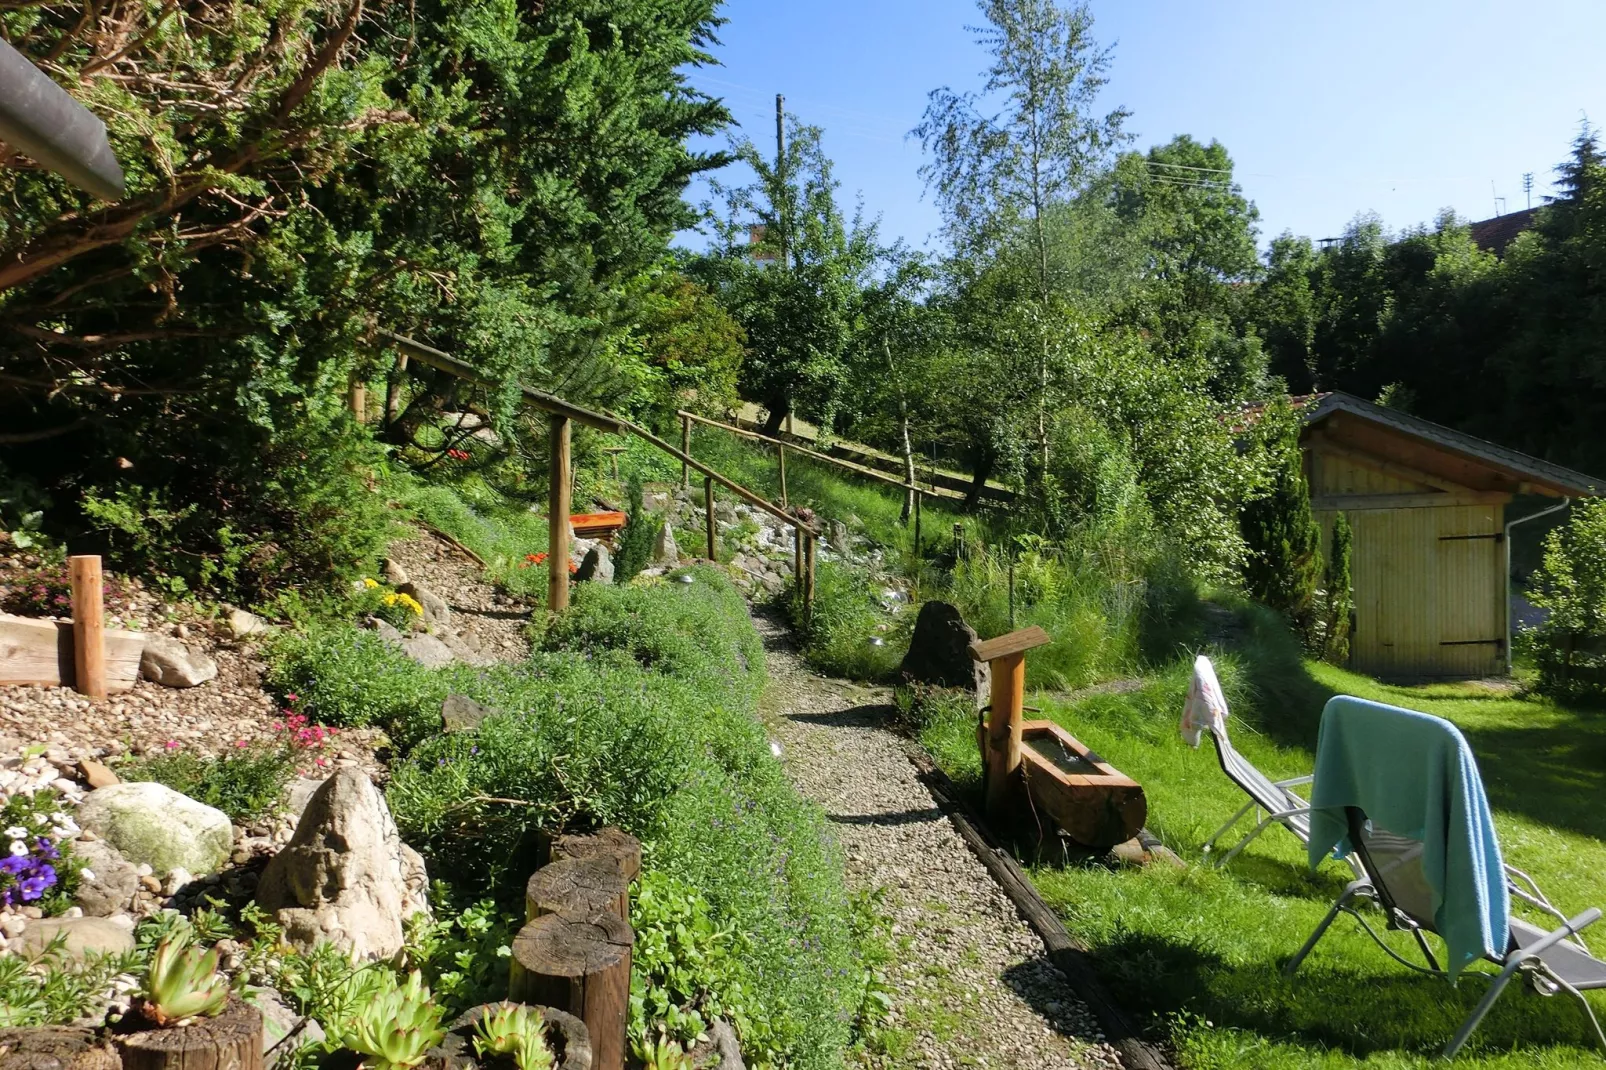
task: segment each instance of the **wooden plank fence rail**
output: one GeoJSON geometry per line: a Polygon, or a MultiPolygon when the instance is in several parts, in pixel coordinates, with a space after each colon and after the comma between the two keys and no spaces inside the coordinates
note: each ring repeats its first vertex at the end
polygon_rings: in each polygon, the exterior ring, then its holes
{"type": "Polygon", "coordinates": [[[964,493],[944,488],[909,482],[869,467],[841,459],[757,432],[681,410],[678,414],[682,419],[684,427],[694,422],[717,428],[742,437],[776,446],[783,451],[781,464],[784,472],[784,451],[789,450],[878,481],[923,495],[960,500],[966,498],[964,493]]]}
{"type": "MultiPolygon", "coordinates": [[[[614,413],[593,411],[542,391],[521,387],[524,403],[551,415],[548,575],[550,610],[559,611],[568,605],[568,529],[573,476],[570,437],[571,422],[616,435],[632,434],[682,463],[682,486],[689,486],[691,470],[704,475],[709,519],[708,557],[714,561],[716,552],[713,513],[714,483],[792,527],[799,542],[800,582],[807,608],[813,605],[815,544],[821,532],[791,512],[753,492],[690,456],[690,426],[695,414],[681,412],[682,448],[678,449],[635,423],[614,413]]],[[[478,385],[494,389],[499,385],[469,365],[433,347],[382,328],[375,334],[408,358],[478,385]]],[[[882,473],[865,472],[887,479],[882,473]]],[[[844,463],[819,455],[832,463],[844,463]]]]}

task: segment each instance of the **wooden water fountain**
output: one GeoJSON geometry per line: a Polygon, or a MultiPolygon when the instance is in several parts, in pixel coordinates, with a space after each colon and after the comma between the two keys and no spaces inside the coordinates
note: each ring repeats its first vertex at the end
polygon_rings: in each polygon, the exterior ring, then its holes
{"type": "Polygon", "coordinates": [[[1042,629],[1034,626],[970,646],[971,658],[990,664],[991,698],[988,715],[977,730],[986,774],[986,801],[989,817],[996,826],[1007,827],[1026,801],[1039,813],[1047,815],[1074,843],[1100,850],[1128,842],[1141,831],[1148,813],[1143,789],[1051,720],[1024,721],[1025,653],[1052,641],[1042,629]]]}

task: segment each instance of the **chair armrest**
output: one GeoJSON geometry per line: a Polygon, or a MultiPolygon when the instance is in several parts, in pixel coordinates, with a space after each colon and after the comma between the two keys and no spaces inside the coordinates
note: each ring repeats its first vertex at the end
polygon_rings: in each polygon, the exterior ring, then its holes
{"type": "Polygon", "coordinates": [[[1314,774],[1281,780],[1273,781],[1274,786],[1281,787],[1286,787],[1310,783],[1314,781],[1314,774]]]}
{"type": "Polygon", "coordinates": [[[1592,907],[1569,920],[1563,925],[1531,945],[1520,950],[1508,958],[1508,963],[1517,962],[1541,956],[1547,950],[1559,942],[1577,934],[1581,930],[1599,920],[1602,915],[1601,909],[1592,907]]]}

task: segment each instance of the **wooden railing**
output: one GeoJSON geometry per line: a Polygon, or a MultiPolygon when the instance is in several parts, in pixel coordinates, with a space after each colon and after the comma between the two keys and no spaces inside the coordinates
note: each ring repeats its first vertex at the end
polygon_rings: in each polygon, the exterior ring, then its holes
{"type": "MultiPolygon", "coordinates": [[[[911,495],[913,500],[914,544],[917,556],[921,548],[922,501],[926,497],[964,500],[964,493],[933,485],[899,479],[884,472],[754,431],[680,409],[677,413],[682,423],[682,450],[690,454],[690,426],[695,423],[719,429],[740,437],[773,445],[777,451],[781,500],[784,505],[788,500],[786,459],[788,451],[846,470],[876,481],[896,487],[911,495]]],[[[683,486],[689,482],[689,474],[683,467],[682,480],[683,486]]]]}
{"type": "MultiPolygon", "coordinates": [[[[567,608],[569,596],[569,521],[573,475],[570,445],[570,421],[612,434],[632,434],[682,463],[682,485],[689,483],[690,469],[704,475],[707,557],[717,561],[717,529],[715,515],[715,484],[794,528],[794,579],[803,596],[806,611],[811,611],[814,599],[816,544],[821,532],[791,512],[744,487],[689,454],[689,424],[683,422],[683,448],[679,449],[624,417],[575,405],[560,397],[527,387],[520,387],[524,403],[548,414],[550,421],[549,480],[548,608],[554,612],[567,608]]],[[[402,335],[382,329],[376,333],[404,356],[466,381],[493,388],[498,385],[471,366],[439,350],[402,335]]]]}

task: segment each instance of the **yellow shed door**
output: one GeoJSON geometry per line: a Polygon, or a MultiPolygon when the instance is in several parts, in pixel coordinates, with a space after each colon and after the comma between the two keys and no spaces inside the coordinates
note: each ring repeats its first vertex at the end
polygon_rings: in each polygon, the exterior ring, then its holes
{"type": "Polygon", "coordinates": [[[1356,619],[1351,659],[1356,670],[1376,675],[1479,676],[1495,673],[1502,667],[1504,545],[1498,540],[1503,510],[1498,505],[1355,511],[1349,514],[1354,534],[1353,582],[1356,619]]]}

